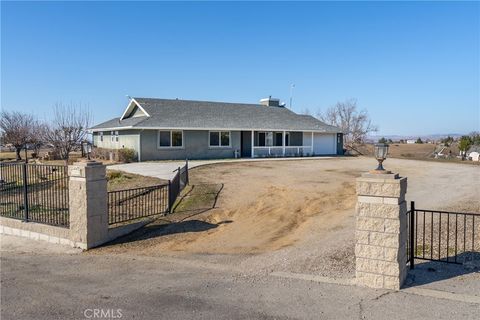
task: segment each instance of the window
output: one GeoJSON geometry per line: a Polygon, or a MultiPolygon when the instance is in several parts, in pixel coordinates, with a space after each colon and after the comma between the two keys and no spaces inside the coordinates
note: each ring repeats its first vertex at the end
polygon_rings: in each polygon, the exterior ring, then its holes
{"type": "Polygon", "coordinates": [[[113,142],[114,142],[114,131],[111,131],[110,134],[110,141],[113,142]]]}
{"type": "Polygon", "coordinates": [[[264,132],[259,132],[258,135],[258,146],[265,146],[266,140],[266,133],[264,132]]]}
{"type": "Polygon", "coordinates": [[[178,148],[183,147],[183,132],[181,131],[159,131],[158,139],[159,141],[159,147],[162,148],[168,148],[173,147],[178,148]]]}
{"type": "Polygon", "coordinates": [[[170,142],[171,142],[170,136],[171,132],[169,131],[160,131],[159,136],[160,137],[159,140],[160,140],[159,145],[161,147],[169,147],[171,146],[170,142]]]}
{"type": "Polygon", "coordinates": [[[274,138],[273,132],[259,132],[258,137],[258,145],[261,146],[273,146],[274,138]]]}
{"type": "Polygon", "coordinates": [[[99,132],[99,141],[102,142],[103,142],[103,132],[99,132]]]}
{"type": "Polygon", "coordinates": [[[275,146],[282,146],[283,144],[283,133],[281,132],[276,132],[275,135],[275,146]]]}
{"type": "Polygon", "coordinates": [[[230,145],[230,132],[228,131],[211,131],[209,134],[209,146],[212,147],[229,147],[230,145]]]}
{"type": "Polygon", "coordinates": [[[115,141],[118,142],[119,140],[119,132],[117,131],[115,131],[115,141]]]}
{"type": "Polygon", "coordinates": [[[230,144],[230,132],[221,132],[221,140],[220,138],[221,142],[221,146],[229,146],[230,144]]]}
{"type": "Polygon", "coordinates": [[[266,146],[273,146],[273,132],[267,132],[266,135],[266,146]]]}
{"type": "Polygon", "coordinates": [[[171,133],[172,138],[171,139],[172,143],[172,147],[182,147],[183,143],[182,144],[183,136],[181,131],[172,131],[172,135],[171,133]]]}

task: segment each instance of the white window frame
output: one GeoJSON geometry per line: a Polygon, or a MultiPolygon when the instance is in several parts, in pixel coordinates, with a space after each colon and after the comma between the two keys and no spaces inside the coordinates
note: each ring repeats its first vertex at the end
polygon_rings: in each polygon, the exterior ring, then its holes
{"type": "Polygon", "coordinates": [[[157,148],[160,149],[183,149],[184,147],[184,131],[182,130],[158,130],[157,133],[157,148]],[[160,146],[160,132],[169,132],[170,134],[170,146],[160,146]],[[182,140],[182,145],[180,146],[172,146],[172,133],[175,132],[181,132],[182,140]]]}
{"type": "Polygon", "coordinates": [[[114,142],[114,131],[111,131],[110,134],[110,142],[114,142]]]}
{"type": "Polygon", "coordinates": [[[119,131],[115,131],[115,142],[118,143],[119,141],[119,131]]]}
{"type": "Polygon", "coordinates": [[[231,131],[219,130],[211,130],[213,131],[208,131],[208,144],[209,148],[231,148],[232,142],[232,138],[231,131]],[[219,145],[211,145],[210,136],[211,133],[218,133],[219,135],[219,145]],[[229,137],[229,144],[227,145],[221,145],[221,134],[224,133],[228,133],[229,137]]]}
{"type": "Polygon", "coordinates": [[[104,141],[103,138],[103,131],[100,131],[99,134],[99,142],[103,142],[104,141]]]}

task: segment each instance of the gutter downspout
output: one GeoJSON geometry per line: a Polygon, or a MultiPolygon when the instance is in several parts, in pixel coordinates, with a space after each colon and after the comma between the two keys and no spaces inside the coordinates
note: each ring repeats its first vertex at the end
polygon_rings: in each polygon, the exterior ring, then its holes
{"type": "Polygon", "coordinates": [[[138,162],[141,162],[141,137],[142,133],[144,130],[145,129],[141,129],[138,136],[138,162]]]}

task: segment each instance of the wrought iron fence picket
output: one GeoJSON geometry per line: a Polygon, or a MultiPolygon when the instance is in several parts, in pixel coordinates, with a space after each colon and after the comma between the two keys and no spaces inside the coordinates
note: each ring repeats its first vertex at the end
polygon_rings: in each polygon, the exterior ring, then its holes
{"type": "Polygon", "coordinates": [[[475,235],[480,233],[479,225],[475,223],[475,219],[480,215],[480,213],[467,213],[420,209],[415,208],[415,203],[411,201],[411,208],[407,213],[407,228],[409,235],[407,242],[408,262],[413,269],[415,259],[461,264],[468,259],[480,259],[480,253],[478,249],[480,246],[480,239],[476,239],[475,235]],[[463,222],[459,223],[459,219],[463,216],[463,222]]]}
{"type": "Polygon", "coordinates": [[[0,170],[0,216],[18,219],[28,222],[34,222],[69,228],[68,188],[68,182],[67,167],[60,165],[29,164],[15,162],[17,163],[0,163],[0,170]]]}

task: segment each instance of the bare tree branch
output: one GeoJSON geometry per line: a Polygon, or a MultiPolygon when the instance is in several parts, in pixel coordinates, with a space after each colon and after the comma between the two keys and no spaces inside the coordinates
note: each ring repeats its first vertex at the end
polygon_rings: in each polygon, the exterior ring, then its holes
{"type": "Polygon", "coordinates": [[[54,107],[54,116],[51,124],[47,125],[44,131],[44,135],[45,141],[53,145],[59,154],[67,163],[71,152],[81,149],[81,144],[86,138],[87,134],[87,130],[90,125],[90,114],[87,109],[75,104],[65,105],[58,102],[54,107]]]}
{"type": "Polygon", "coordinates": [[[317,117],[328,124],[340,127],[344,134],[344,147],[352,149],[357,145],[363,143],[367,134],[369,133],[378,131],[378,128],[372,123],[367,111],[365,110],[357,111],[357,101],[354,99],[350,99],[343,102],[339,102],[334,106],[329,108],[323,113],[318,113],[317,117]]]}
{"type": "Polygon", "coordinates": [[[38,125],[38,122],[33,115],[21,113],[15,111],[11,112],[5,111],[0,112],[0,129],[2,132],[2,138],[5,144],[12,144],[16,150],[16,159],[21,160],[20,151],[35,139],[34,130],[38,125]]]}

